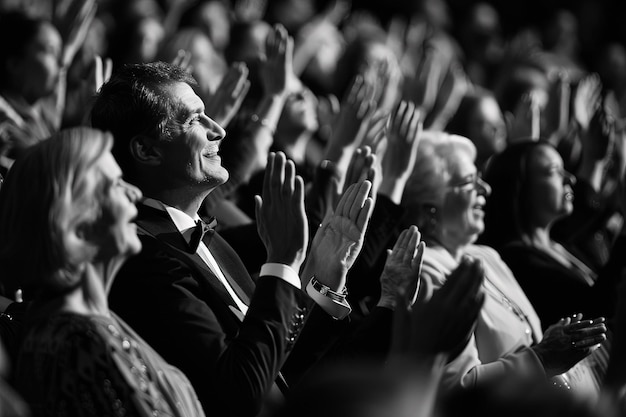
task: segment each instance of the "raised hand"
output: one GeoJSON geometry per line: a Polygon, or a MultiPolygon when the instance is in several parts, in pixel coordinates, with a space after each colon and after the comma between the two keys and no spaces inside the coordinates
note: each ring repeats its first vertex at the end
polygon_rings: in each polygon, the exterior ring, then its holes
{"type": "Polygon", "coordinates": [[[373,101],[374,87],[365,81],[363,77],[359,75],[354,80],[348,93],[344,98],[340,107],[340,111],[333,129],[332,136],[327,150],[327,154],[332,150],[337,150],[346,148],[355,149],[361,143],[367,127],[367,122],[374,112],[376,107],[373,101]]]}
{"type": "Polygon", "coordinates": [[[594,73],[589,75],[580,81],[574,95],[573,108],[574,118],[584,132],[589,128],[589,126],[592,118],[601,104],[601,94],[602,86],[600,80],[599,75],[594,73]]]}
{"type": "Polygon", "coordinates": [[[583,158],[587,158],[591,161],[598,161],[606,158],[609,156],[615,141],[615,122],[611,115],[606,113],[601,105],[596,108],[596,111],[591,118],[586,132],[581,135],[581,139],[583,147],[583,158]]]}
{"type": "Polygon", "coordinates": [[[369,120],[368,126],[362,142],[362,146],[369,146],[372,150],[379,160],[379,162],[383,160],[387,144],[387,140],[386,136],[387,132],[387,127],[390,117],[389,113],[383,110],[378,109],[369,120]]]}
{"type": "Polygon", "coordinates": [[[367,179],[372,185],[370,192],[370,197],[375,198],[378,186],[379,186],[379,169],[377,163],[377,157],[368,146],[364,146],[357,149],[354,153],[347,171],[343,188],[343,193],[347,192],[347,188],[353,184],[360,182],[367,179]]]}
{"type": "Polygon", "coordinates": [[[90,26],[96,14],[97,5],[95,0],[73,0],[62,10],[59,9],[55,10],[55,25],[59,30],[62,36],[64,43],[61,65],[68,69],[75,55],[82,45],[87,35],[90,26]]]}
{"type": "Polygon", "coordinates": [[[458,267],[449,275],[445,284],[438,290],[433,293],[432,284],[427,280],[421,280],[417,299],[413,305],[410,293],[400,298],[401,304],[397,306],[394,324],[393,348],[396,353],[404,354],[431,355],[442,353],[450,354],[463,348],[470,338],[473,332],[475,323],[483,304],[485,295],[482,289],[484,272],[481,262],[468,257],[464,257],[458,267]]]}
{"type": "Polygon", "coordinates": [[[514,111],[513,119],[508,122],[508,137],[512,141],[531,138],[538,141],[540,133],[540,116],[541,108],[545,105],[546,98],[536,91],[531,91],[521,97],[514,111]]]}
{"type": "Polygon", "coordinates": [[[553,77],[554,79],[550,88],[548,101],[545,110],[545,115],[546,124],[541,127],[545,130],[539,133],[544,137],[548,137],[552,143],[556,146],[567,129],[569,121],[569,113],[571,90],[569,76],[564,71],[558,71],[553,77]]]}
{"type": "Polygon", "coordinates": [[[565,372],[581,360],[588,356],[596,346],[606,340],[607,329],[604,323],[605,319],[601,317],[593,320],[582,320],[582,314],[577,314],[571,317],[563,318],[547,329],[541,342],[532,348],[541,360],[548,377],[554,376],[565,372]]]}
{"type": "Polygon", "coordinates": [[[335,210],[327,214],[315,235],[311,246],[311,250],[301,277],[305,283],[314,275],[321,282],[335,291],[340,292],[344,290],[347,273],[354,263],[362,247],[367,224],[371,215],[373,207],[373,202],[369,196],[371,185],[370,181],[365,180],[350,186],[341,198],[335,210]]]}
{"type": "Polygon", "coordinates": [[[82,119],[85,124],[89,124],[89,117],[91,110],[92,103],[94,95],[99,91],[103,84],[107,82],[111,76],[112,72],[112,60],[109,58],[102,59],[99,55],[94,56],[92,64],[89,66],[87,79],[81,82],[78,92],[77,100],[79,108],[82,113],[82,119]]]}
{"type": "Polygon", "coordinates": [[[420,271],[425,244],[421,240],[421,236],[416,226],[411,226],[410,228],[402,231],[395,244],[392,250],[387,251],[387,259],[380,279],[381,285],[381,296],[377,306],[380,306],[395,309],[397,302],[400,297],[405,297],[410,300],[411,305],[415,302],[420,280],[420,271]]]}
{"type": "Polygon", "coordinates": [[[88,78],[89,82],[89,93],[92,95],[99,91],[103,84],[107,82],[110,78],[112,73],[113,64],[111,59],[109,58],[102,59],[98,54],[94,58],[94,64],[91,70],[88,78]]]}
{"type": "Polygon", "coordinates": [[[414,169],[417,153],[417,149],[422,128],[422,115],[412,102],[401,101],[393,113],[386,135],[387,143],[384,157],[382,161],[382,172],[383,176],[380,188],[381,193],[388,196],[394,203],[400,204],[406,183],[414,169]]]}
{"type": "Polygon", "coordinates": [[[304,184],[302,178],[296,175],[294,161],[288,160],[282,152],[270,153],[264,178],[262,196],[255,196],[255,208],[258,232],[267,250],[267,263],[283,263],[293,268],[297,272],[305,258],[308,242],[308,228],[304,205],[304,184]]]}
{"type": "Polygon", "coordinates": [[[392,56],[390,51],[388,56],[376,61],[368,66],[364,74],[367,80],[375,87],[374,98],[378,104],[378,108],[390,112],[399,99],[400,89],[400,85],[402,81],[402,73],[396,59],[392,56]]]}
{"type": "Polygon", "coordinates": [[[335,95],[329,94],[331,95],[319,97],[318,102],[317,115],[319,124],[318,133],[323,141],[327,141],[331,138],[334,125],[340,111],[340,104],[338,99],[335,95]]]}
{"type": "Polygon", "coordinates": [[[288,82],[293,73],[293,39],[288,35],[287,31],[282,25],[278,24],[273,29],[266,38],[266,53],[260,69],[261,81],[266,95],[282,95],[286,94],[288,87],[288,82]]]}
{"type": "Polygon", "coordinates": [[[205,101],[206,108],[205,113],[223,127],[226,127],[238,111],[250,87],[250,83],[248,80],[248,67],[243,63],[233,63],[213,94],[205,101]]]}
{"type": "Polygon", "coordinates": [[[407,82],[407,87],[404,95],[405,99],[416,103],[427,115],[434,108],[437,98],[447,67],[446,60],[439,51],[428,43],[426,42],[418,48],[421,52],[417,72],[413,78],[407,82]]]}

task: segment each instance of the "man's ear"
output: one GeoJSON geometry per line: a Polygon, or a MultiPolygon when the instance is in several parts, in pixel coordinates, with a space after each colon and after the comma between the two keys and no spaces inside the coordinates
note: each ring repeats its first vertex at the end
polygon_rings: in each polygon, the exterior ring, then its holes
{"type": "Polygon", "coordinates": [[[157,145],[157,141],[146,136],[142,135],[137,135],[131,139],[129,144],[130,152],[134,159],[141,163],[149,165],[160,165],[162,158],[162,149],[157,145]]]}

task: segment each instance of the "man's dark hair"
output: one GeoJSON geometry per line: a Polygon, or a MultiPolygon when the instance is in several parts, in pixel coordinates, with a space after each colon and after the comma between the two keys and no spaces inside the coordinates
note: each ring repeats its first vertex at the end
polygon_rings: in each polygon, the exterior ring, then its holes
{"type": "Polygon", "coordinates": [[[96,98],[91,114],[91,120],[92,126],[98,129],[111,132],[115,138],[112,152],[127,179],[132,179],[135,175],[133,162],[129,149],[130,140],[138,136],[145,136],[159,140],[167,140],[171,138],[172,117],[175,113],[176,105],[165,92],[163,88],[182,81],[194,87],[197,83],[191,75],[179,67],[162,62],[157,62],[146,64],[130,64],[124,66],[114,73],[110,80],[104,84],[96,98]]]}

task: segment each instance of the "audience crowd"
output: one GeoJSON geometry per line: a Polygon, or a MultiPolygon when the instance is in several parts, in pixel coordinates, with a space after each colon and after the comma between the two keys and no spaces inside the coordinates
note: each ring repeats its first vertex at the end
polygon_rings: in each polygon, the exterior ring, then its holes
{"type": "Polygon", "coordinates": [[[0,416],[70,416],[397,417],[518,416],[620,416],[626,413],[626,35],[622,28],[626,12],[613,1],[518,2],[438,0],[401,1],[295,0],[0,0],[0,416]]]}

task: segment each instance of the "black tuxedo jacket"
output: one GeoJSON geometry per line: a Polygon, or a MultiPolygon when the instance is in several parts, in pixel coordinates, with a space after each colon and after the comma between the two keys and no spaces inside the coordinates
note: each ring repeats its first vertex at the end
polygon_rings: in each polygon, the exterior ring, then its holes
{"type": "Polygon", "coordinates": [[[278,277],[262,276],[254,282],[231,247],[217,233],[209,233],[204,241],[229,281],[249,308],[245,319],[224,287],[198,255],[192,252],[166,212],[140,205],[137,222],[143,247],[140,254],[132,258],[122,267],[113,284],[109,297],[111,309],[119,315],[171,364],[181,369],[191,381],[207,415],[224,416],[253,416],[258,413],[287,356],[296,340],[312,306],[311,300],[301,291],[278,277]]]}

